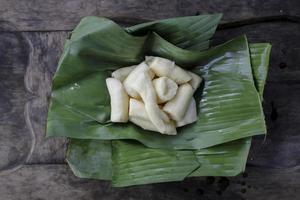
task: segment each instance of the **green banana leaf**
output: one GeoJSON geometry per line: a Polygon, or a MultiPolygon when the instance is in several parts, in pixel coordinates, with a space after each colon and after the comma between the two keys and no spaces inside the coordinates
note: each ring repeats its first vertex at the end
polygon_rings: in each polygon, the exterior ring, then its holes
{"type": "MultiPolygon", "coordinates": [[[[123,186],[148,183],[181,180],[187,176],[201,176],[205,175],[216,176],[231,176],[236,174],[244,169],[248,152],[250,146],[251,138],[247,138],[205,149],[192,151],[179,151],[159,149],[150,149],[138,143],[125,141],[117,141],[113,142],[113,154],[111,155],[111,141],[91,140],[82,140],[72,139],[68,149],[67,160],[71,168],[77,176],[81,177],[102,179],[106,180],[113,179],[114,186],[123,186]],[[174,160],[179,160],[177,164],[180,166],[180,161],[185,161],[182,163],[191,163],[181,169],[176,167],[174,160]],[[170,161],[159,165],[159,159],[170,161]],[[138,157],[139,151],[143,157],[138,157]],[[175,156],[180,154],[180,159],[175,156]],[[195,156],[198,160],[192,160],[195,156]],[[167,173],[172,170],[175,173],[167,173]],[[190,152],[194,152],[192,157],[190,152]],[[128,180],[129,176],[133,180],[128,180]]],[[[208,39],[212,36],[205,36],[206,30],[210,29],[214,31],[208,34],[212,35],[215,30],[216,25],[200,26],[204,28],[197,27],[198,33],[188,35],[192,31],[181,31],[191,26],[177,25],[175,19],[147,23],[128,28],[125,30],[134,35],[144,35],[148,32],[150,32],[146,38],[144,53],[161,56],[173,59],[178,63],[188,68],[203,64],[198,60],[203,60],[208,57],[214,56],[214,53],[209,53],[189,52],[176,47],[173,44],[186,49],[203,49],[208,47],[208,39]],[[151,33],[151,30],[159,34],[151,33]],[[183,37],[177,40],[176,37],[183,37]],[[177,31],[178,33],[172,34],[177,31]]],[[[257,48],[250,49],[251,55],[252,70],[255,86],[261,87],[260,94],[261,96],[266,75],[268,58],[263,53],[268,54],[270,49],[269,46],[255,44],[257,48]]],[[[90,102],[92,104],[82,108],[80,104],[75,104],[76,110],[73,106],[65,105],[56,107],[61,110],[62,116],[66,118],[70,117],[70,112],[64,112],[70,109],[75,121],[81,121],[89,126],[97,124],[90,120],[85,120],[87,117],[92,119],[94,110],[89,110],[88,107],[93,106],[95,102],[90,102]],[[87,113],[80,112],[87,109],[87,113]]],[[[104,27],[108,28],[105,22],[102,27],[94,25],[99,22],[99,18],[92,18],[95,22],[82,23],[84,26],[79,25],[75,30],[70,41],[67,41],[65,48],[69,49],[73,41],[81,40],[86,36],[96,31],[100,31],[104,27]]],[[[82,74],[73,74],[75,78],[79,78],[92,75],[88,79],[96,79],[97,75],[93,76],[94,73],[92,68],[84,69],[82,74]]],[[[105,106],[105,100],[102,106],[103,115],[95,116],[105,121],[106,116],[104,112],[109,112],[109,107],[105,106]]],[[[58,82],[67,80],[72,78],[67,71],[58,78],[58,82]]],[[[82,54],[80,60],[86,61],[84,57],[90,53],[92,55],[100,52],[90,51],[89,46],[87,49],[88,54],[82,54]]],[[[65,59],[71,56],[65,51],[59,65],[64,64],[65,59]]],[[[70,89],[77,90],[81,85],[76,82],[70,89]]],[[[92,81],[83,86],[89,89],[89,84],[95,83],[92,81]]],[[[106,70],[100,70],[100,74],[105,76],[106,70]]],[[[88,96],[92,93],[87,91],[83,96],[88,96]]],[[[114,65],[108,62],[107,69],[114,65]]],[[[75,59],[70,59],[69,65],[75,59]]],[[[100,62],[106,63],[105,58],[100,62]]],[[[64,90],[60,95],[66,94],[64,90]]],[[[208,17],[204,15],[202,20],[208,17]]],[[[189,21],[187,16],[185,23],[189,21]]],[[[91,87],[96,91],[97,87],[91,87]]],[[[82,70],[80,67],[75,70],[82,70]]],[[[201,97],[197,99],[201,102],[201,97]]],[[[214,21],[209,19],[208,22],[214,21]]],[[[54,103],[58,105],[60,102],[54,103]]]]}
{"type": "Polygon", "coordinates": [[[198,176],[233,176],[238,174],[243,170],[247,157],[250,146],[250,141],[248,138],[200,150],[175,150],[159,149],[145,148],[145,146],[126,141],[113,141],[112,162],[112,169],[113,173],[112,180],[112,185],[116,187],[122,187],[126,186],[153,183],[175,181],[180,181],[189,176],[193,177],[198,176]]]}
{"type": "Polygon", "coordinates": [[[180,181],[187,177],[206,176],[233,176],[238,174],[244,170],[251,142],[251,137],[200,150],[172,150],[147,148],[141,144],[131,141],[121,140],[112,142],[113,146],[113,151],[111,151],[110,141],[94,140],[72,139],[68,147],[67,156],[67,161],[75,175],[81,178],[90,178],[104,180],[112,180],[113,186],[118,187],[151,183],[176,181],[180,181]]]}
{"type": "Polygon", "coordinates": [[[269,66],[269,60],[271,48],[271,45],[268,43],[255,43],[249,45],[250,47],[251,64],[252,66],[253,77],[256,88],[258,91],[260,95],[261,100],[263,100],[263,95],[265,83],[267,78],[267,74],[269,66]]]}
{"type": "Polygon", "coordinates": [[[173,181],[182,180],[190,173],[198,168],[200,164],[194,151],[188,150],[175,150],[161,149],[145,148],[145,146],[132,141],[124,141],[120,140],[118,141],[113,141],[112,166],[113,175],[112,176],[112,185],[118,187],[123,186],[136,185],[148,183],[173,181]]]}
{"type": "Polygon", "coordinates": [[[222,16],[221,14],[217,14],[213,15],[202,15],[189,17],[185,17],[169,19],[161,20],[145,23],[130,27],[124,29],[129,33],[133,35],[145,35],[149,32],[154,32],[164,38],[169,42],[179,47],[184,49],[197,50],[206,50],[209,46],[209,40],[215,32],[218,24],[222,16]]]}
{"type": "MultiPolygon", "coordinates": [[[[264,134],[266,131],[260,99],[255,87],[252,75],[247,39],[243,36],[238,37],[222,45],[206,51],[189,51],[177,47],[155,33],[150,33],[145,36],[132,36],[112,21],[102,18],[86,18],[78,25],[66,47],[53,81],[53,91],[48,113],[47,126],[47,136],[64,136],[72,138],[112,140],[119,139],[134,139],[149,147],[155,148],[178,149],[196,149],[205,148],[227,142],[259,134],[264,134]],[[141,62],[145,55],[156,55],[172,59],[181,65],[204,77],[205,81],[203,92],[198,89],[197,94],[198,98],[202,92],[202,97],[198,99],[198,108],[199,118],[197,123],[179,129],[179,135],[171,137],[144,130],[130,123],[124,124],[117,124],[109,122],[110,108],[109,97],[104,78],[109,77],[112,70],[141,62]]],[[[195,23],[195,29],[189,31],[193,32],[204,24],[195,23]]],[[[175,34],[173,39],[180,36],[175,34]]],[[[160,25],[160,32],[164,30],[160,25]]],[[[179,18],[177,23],[181,24],[179,18]]],[[[217,14],[216,18],[221,17],[217,14]]]]}
{"type": "Polygon", "coordinates": [[[91,140],[71,139],[68,144],[67,156],[66,160],[68,164],[76,176],[82,178],[92,178],[104,180],[111,180],[112,174],[112,154],[111,141],[95,140],[91,140]]]}
{"type": "Polygon", "coordinates": [[[245,170],[247,159],[251,144],[251,137],[239,140],[238,140],[204,149],[194,151],[200,164],[198,168],[189,175],[190,177],[207,176],[235,176],[239,174],[245,170]]]}
{"type": "MultiPolygon", "coordinates": [[[[195,167],[195,160],[191,160],[192,156],[186,152],[176,151],[170,151],[155,149],[147,149],[141,145],[124,142],[114,142],[114,154],[114,162],[111,167],[111,157],[103,157],[96,155],[96,150],[101,151],[107,142],[99,140],[82,140],[72,139],[68,149],[67,158],[68,164],[72,163],[71,168],[75,175],[86,178],[93,178],[106,180],[111,173],[107,174],[107,171],[111,172],[114,165],[114,178],[110,177],[113,181],[114,186],[125,186],[157,182],[176,181],[182,180],[187,176],[193,177],[196,176],[234,176],[244,171],[251,142],[251,138],[247,138],[229,143],[222,144],[217,146],[195,151],[195,155],[199,164],[195,167]],[[190,165],[185,165],[181,168],[176,168],[176,166],[181,166],[180,162],[190,158],[190,165]],[[180,161],[176,161],[176,152],[180,152],[180,161]],[[170,173],[171,170],[176,173],[170,173]],[[71,151],[74,153],[70,156],[71,151]],[[186,156],[183,159],[181,156],[186,156]],[[175,163],[170,163],[171,160],[175,163]],[[185,174],[180,173],[185,171],[185,174]]],[[[258,43],[254,44],[250,44],[251,59],[253,76],[256,87],[262,98],[263,92],[263,88],[267,75],[271,45],[264,43],[258,43]]],[[[109,145],[104,152],[112,151],[109,145]]]]}

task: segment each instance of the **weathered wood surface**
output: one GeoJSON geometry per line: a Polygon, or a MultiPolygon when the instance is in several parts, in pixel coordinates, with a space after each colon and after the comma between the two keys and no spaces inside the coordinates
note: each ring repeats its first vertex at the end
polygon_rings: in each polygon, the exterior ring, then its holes
{"type": "Polygon", "coordinates": [[[155,0],[143,1],[130,0],[122,1],[89,0],[57,1],[8,1],[0,0],[0,137],[0,176],[0,199],[148,199],[248,199],[295,199],[299,196],[300,160],[300,106],[299,102],[300,96],[300,2],[296,0],[290,1],[277,0],[273,1],[226,1],[214,0],[210,1],[190,0],[159,1],[155,0]],[[271,42],[273,46],[268,80],[264,97],[264,107],[268,129],[267,138],[258,137],[254,139],[248,162],[248,177],[232,178],[228,187],[224,190],[223,182],[227,185],[228,179],[216,179],[215,183],[209,185],[205,179],[189,179],[181,183],[168,183],[120,189],[113,189],[105,182],[80,179],[73,176],[67,166],[63,164],[67,141],[62,138],[45,138],[45,124],[48,101],[51,89],[51,80],[56,68],[59,57],[62,51],[64,41],[81,17],[89,15],[106,16],[114,19],[123,25],[129,25],[153,19],[218,12],[224,12],[223,22],[213,40],[213,44],[217,44],[237,35],[246,34],[250,42],[271,42]],[[21,169],[7,175],[3,175],[23,166],[21,169]]]}
{"type": "Polygon", "coordinates": [[[28,111],[27,118],[28,124],[32,129],[33,134],[36,136],[36,143],[35,148],[28,163],[63,163],[66,145],[66,139],[62,138],[45,138],[45,128],[48,102],[51,91],[51,81],[56,69],[59,57],[62,53],[64,41],[69,34],[68,32],[50,32],[52,33],[45,32],[39,33],[33,32],[23,33],[31,47],[29,58],[30,61],[27,68],[26,74],[24,75],[26,88],[33,96],[28,104],[28,111]]]}
{"type": "Polygon", "coordinates": [[[287,1],[283,0],[264,1],[256,0],[247,1],[233,0],[229,1],[215,0],[206,1],[200,0],[170,0],[166,1],[152,0],[86,0],[51,0],[47,1],[23,0],[0,0],[0,20],[8,21],[16,25],[16,29],[23,31],[36,31],[65,30],[72,30],[82,17],[91,15],[104,16],[114,19],[124,24],[132,23],[136,23],[141,21],[191,15],[211,13],[225,13],[223,20],[225,22],[230,22],[242,20],[247,20],[250,18],[267,18],[275,16],[287,16],[293,19],[300,18],[300,8],[297,0],[291,0],[287,1]]]}
{"type": "Polygon", "coordinates": [[[248,160],[248,164],[265,168],[286,168],[300,166],[300,126],[296,125],[300,122],[300,106],[299,102],[300,96],[300,83],[272,82],[268,82],[265,89],[264,102],[264,112],[266,113],[267,127],[267,133],[266,137],[262,136],[258,137],[254,137],[253,143],[248,160]]]}
{"type": "MultiPolygon", "coordinates": [[[[30,153],[33,150],[34,136],[31,131],[27,128],[24,115],[24,108],[29,96],[26,92],[24,86],[24,75],[26,72],[26,67],[29,61],[28,55],[29,47],[28,43],[21,33],[1,33],[0,36],[0,108],[0,161],[0,174],[5,173],[16,168],[25,162],[28,161],[30,153]]],[[[1,27],[7,26],[7,24],[0,23],[1,27]]]]}
{"type": "Polygon", "coordinates": [[[27,165],[16,172],[7,176],[0,177],[0,184],[1,182],[0,193],[2,199],[16,200],[31,199],[56,199],[89,200],[103,199],[107,200],[138,200],[142,199],[161,200],[177,200],[204,199],[202,200],[221,199],[241,200],[252,199],[261,200],[298,199],[300,192],[300,172],[299,168],[295,168],[283,170],[272,170],[261,168],[249,168],[246,174],[231,178],[215,178],[211,177],[205,178],[190,178],[182,182],[177,182],[147,185],[124,188],[112,188],[108,181],[101,181],[76,178],[69,169],[67,165],[27,165]]]}

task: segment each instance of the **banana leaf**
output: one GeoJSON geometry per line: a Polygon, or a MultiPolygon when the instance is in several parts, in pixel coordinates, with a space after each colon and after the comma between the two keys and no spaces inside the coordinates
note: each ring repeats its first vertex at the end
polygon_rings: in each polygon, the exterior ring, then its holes
{"type": "Polygon", "coordinates": [[[94,140],[72,139],[68,147],[67,156],[67,161],[74,174],[81,178],[90,178],[104,180],[112,180],[113,186],[118,187],[151,183],[176,181],[180,181],[187,177],[208,176],[233,176],[238,174],[244,170],[251,142],[251,138],[247,138],[219,145],[205,149],[197,150],[172,150],[147,148],[141,144],[131,141],[121,140],[112,142],[113,146],[113,151],[111,151],[110,141],[94,140]]]}
{"type": "Polygon", "coordinates": [[[215,32],[218,24],[222,16],[221,14],[217,14],[213,15],[204,15],[189,17],[185,17],[169,19],[162,20],[145,23],[130,27],[124,29],[129,33],[133,35],[145,35],[149,32],[154,32],[164,38],[169,42],[179,47],[184,49],[197,50],[206,50],[209,46],[209,40],[215,32]]]}
{"type": "MultiPolygon", "coordinates": [[[[200,149],[251,136],[266,133],[265,124],[259,96],[255,88],[252,74],[247,40],[244,36],[238,37],[222,45],[206,51],[184,50],[172,44],[178,36],[178,44],[188,48],[196,48],[191,45],[184,46],[184,40],[188,40],[191,35],[187,35],[185,39],[181,39],[183,32],[178,31],[178,35],[172,34],[173,39],[166,40],[156,33],[151,32],[143,36],[133,36],[108,19],[94,17],[85,19],[78,25],[66,47],[53,81],[53,88],[51,102],[49,107],[47,123],[47,136],[64,136],[72,138],[109,140],[122,139],[134,139],[151,148],[182,149],[200,149]],[[130,123],[124,124],[117,124],[109,122],[110,108],[109,97],[104,78],[109,77],[112,70],[141,62],[145,55],[155,55],[173,59],[179,64],[201,75],[205,80],[203,91],[197,90],[199,119],[196,123],[179,129],[179,135],[171,137],[144,130],[130,123]]],[[[163,24],[154,26],[150,24],[149,32],[159,27],[160,34],[169,27],[169,23],[164,30],[163,24]]],[[[196,31],[206,24],[196,23],[190,32],[196,31]]],[[[180,17],[174,25],[184,24],[188,18],[184,18],[185,22],[180,22],[180,17]]],[[[208,41],[208,36],[203,37],[204,41],[208,41]]],[[[138,31],[136,27],[132,32],[138,31]]],[[[147,26],[143,26],[145,32],[147,26]]],[[[210,25],[211,29],[216,26],[210,25]]],[[[221,17],[216,14],[217,19],[221,17]]],[[[197,41],[200,45],[202,41],[197,41]]]]}
{"type": "Polygon", "coordinates": [[[269,60],[271,48],[271,45],[268,43],[255,43],[251,44],[250,42],[250,52],[252,69],[254,82],[257,90],[259,92],[261,100],[263,100],[263,95],[265,83],[267,78],[267,74],[269,66],[269,60]]]}
{"type": "MultiPolygon", "coordinates": [[[[250,145],[251,138],[239,140],[205,149],[193,151],[194,157],[187,151],[176,151],[160,149],[149,149],[138,143],[117,141],[113,143],[113,155],[109,154],[111,151],[110,141],[92,140],[82,140],[72,139],[68,149],[67,160],[72,169],[77,176],[81,177],[102,179],[106,180],[111,179],[113,174],[113,184],[116,186],[122,186],[147,183],[180,180],[187,176],[217,175],[228,176],[235,175],[244,169],[250,145]],[[191,162],[182,170],[178,169],[174,164],[174,156],[181,154],[180,161],[191,162]],[[144,156],[139,158],[142,160],[152,157],[143,168],[131,158],[137,156],[140,150],[144,156]],[[157,165],[158,159],[162,159],[159,155],[168,160],[173,160],[173,162],[165,163],[161,165],[157,165]],[[176,176],[171,173],[163,173],[171,170],[175,171],[176,176]],[[133,156],[125,152],[130,152],[137,155],[133,156]],[[197,157],[198,162],[190,159],[197,157]],[[128,176],[134,178],[128,181],[128,176]],[[126,167],[117,167],[121,165],[126,167]],[[135,168],[130,167],[135,166],[135,168]]],[[[133,35],[143,35],[147,32],[155,31],[160,34],[158,35],[152,33],[147,35],[147,47],[145,52],[149,54],[158,55],[176,60],[176,62],[188,67],[201,64],[198,61],[208,56],[214,56],[209,53],[199,55],[198,53],[191,53],[175,47],[173,44],[186,49],[195,49],[208,48],[204,45],[196,45],[203,42],[199,40],[194,40],[194,43],[188,42],[193,39],[189,32],[182,32],[177,35],[183,34],[188,36],[181,40],[172,39],[168,34],[172,35],[172,30],[169,33],[160,26],[158,21],[135,26],[125,29],[133,35]],[[163,36],[162,39],[159,35],[163,36]]],[[[255,49],[254,51],[250,48],[251,53],[255,51],[255,56],[251,56],[252,69],[255,86],[264,86],[259,82],[263,79],[263,71],[267,72],[267,65],[265,68],[260,59],[268,60],[268,57],[259,53],[261,51],[268,54],[269,48],[262,45],[260,50],[255,49]],[[256,75],[262,75],[260,78],[255,79],[256,75]],[[253,65],[256,58],[256,69],[253,65]]],[[[70,41],[67,41],[65,48],[68,49],[70,44],[74,41],[82,39],[88,30],[92,33],[94,27],[97,32],[99,27],[89,23],[82,23],[86,25],[90,24],[90,27],[78,26],[74,32],[70,41]],[[78,27],[84,27],[81,31],[78,27]]],[[[75,114],[75,121],[83,120],[86,113],[82,113],[75,109],[71,111],[75,114]]],[[[169,20],[161,20],[169,30],[177,26],[172,27],[165,21],[169,20]]],[[[60,66],[68,55],[66,50],[60,62],[60,66]]],[[[81,86],[77,83],[69,89],[74,90],[81,86]]],[[[202,29],[198,35],[204,35],[202,29]]],[[[102,109],[110,109],[103,105],[102,109]]],[[[102,118],[108,117],[103,114],[102,118]]],[[[203,36],[195,38],[206,38],[203,36]]],[[[97,22],[100,19],[94,18],[97,22]]],[[[203,44],[208,44],[208,40],[203,44]]],[[[94,74],[92,72],[86,76],[94,74]]],[[[90,122],[91,126],[95,123],[90,122]]],[[[82,95],[90,95],[88,93],[82,95]]],[[[263,91],[260,91],[261,96],[263,91]]],[[[63,107],[62,111],[66,110],[63,107]]]]}
{"type": "Polygon", "coordinates": [[[112,162],[112,185],[118,187],[123,186],[136,185],[148,183],[162,182],[183,180],[190,173],[198,168],[200,164],[194,151],[188,150],[175,150],[161,149],[145,148],[145,146],[135,142],[118,140],[120,141],[113,141],[112,162]]]}
{"type": "Polygon", "coordinates": [[[251,143],[250,139],[246,138],[228,143],[200,150],[176,150],[158,149],[146,148],[142,145],[126,141],[113,141],[112,162],[112,169],[113,173],[112,180],[112,185],[116,187],[122,187],[126,186],[153,183],[175,181],[181,181],[188,176],[192,177],[199,176],[234,176],[240,173],[244,168],[251,143]]]}
{"type": "Polygon", "coordinates": [[[66,160],[73,172],[77,177],[84,178],[92,178],[104,180],[111,180],[112,174],[112,154],[111,141],[94,140],[90,140],[72,139],[68,144],[67,156],[66,160]]]}
{"type": "MultiPolygon", "coordinates": [[[[101,151],[107,142],[99,140],[82,140],[72,139],[68,149],[67,158],[68,164],[72,163],[71,168],[75,175],[85,178],[92,178],[106,180],[109,176],[113,181],[114,186],[125,186],[157,182],[176,181],[182,180],[187,176],[193,177],[198,176],[234,176],[245,170],[247,158],[251,143],[251,137],[233,142],[223,144],[205,149],[194,151],[196,157],[199,164],[195,167],[196,161],[190,159],[194,157],[187,152],[152,149],[146,149],[143,145],[125,142],[114,142],[114,164],[112,165],[111,155],[109,158],[104,156],[103,157],[96,155],[96,150],[101,151]],[[191,161],[190,165],[183,164],[181,169],[181,164],[179,163],[183,161],[191,161]],[[180,153],[180,161],[176,161],[176,152],[180,153]],[[107,171],[112,171],[114,165],[114,177],[111,173],[107,174],[107,171]],[[172,169],[174,173],[170,173],[172,169]]],[[[256,87],[262,98],[265,81],[267,76],[269,57],[271,45],[264,43],[257,43],[255,44],[250,44],[251,59],[253,76],[256,87]]],[[[108,146],[104,152],[110,152],[112,147],[108,146]]]]}

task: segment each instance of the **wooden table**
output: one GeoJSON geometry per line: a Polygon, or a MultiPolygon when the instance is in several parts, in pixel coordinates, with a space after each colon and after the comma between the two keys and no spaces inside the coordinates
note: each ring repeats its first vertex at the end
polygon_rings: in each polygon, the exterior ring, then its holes
{"type": "Polygon", "coordinates": [[[296,0],[288,1],[278,0],[268,1],[250,0],[246,1],[196,0],[170,0],[166,1],[152,0],[52,0],[48,1],[30,0],[0,0],[0,161],[0,199],[14,200],[21,199],[39,200],[44,199],[88,199],[105,199],[109,200],[128,199],[132,200],[145,199],[262,199],[300,199],[300,6],[300,2],[296,0]],[[267,137],[255,137],[249,158],[246,173],[237,177],[229,178],[216,178],[212,177],[192,178],[180,182],[157,184],[118,189],[112,188],[108,182],[76,178],[65,163],[66,140],[62,138],[45,138],[45,123],[48,101],[51,90],[51,82],[65,40],[82,17],[92,15],[108,17],[125,26],[155,19],[218,12],[225,13],[213,41],[214,45],[240,34],[247,34],[250,42],[271,42],[273,46],[269,74],[264,97],[264,108],[268,129],[267,137]]]}

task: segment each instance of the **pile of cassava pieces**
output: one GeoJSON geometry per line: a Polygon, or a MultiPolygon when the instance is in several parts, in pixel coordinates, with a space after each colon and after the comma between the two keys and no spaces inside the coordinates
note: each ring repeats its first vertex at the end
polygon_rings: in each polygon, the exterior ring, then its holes
{"type": "Polygon", "coordinates": [[[194,73],[184,70],[168,59],[150,56],[146,57],[145,61],[136,66],[125,67],[117,70],[112,73],[112,78],[107,78],[106,83],[110,95],[111,107],[111,122],[124,122],[130,121],[144,129],[159,132],[163,134],[173,135],[177,134],[176,128],[195,122],[197,118],[196,104],[193,95],[195,91],[199,86],[202,80],[199,76],[194,73]]]}

